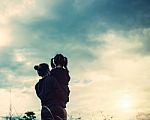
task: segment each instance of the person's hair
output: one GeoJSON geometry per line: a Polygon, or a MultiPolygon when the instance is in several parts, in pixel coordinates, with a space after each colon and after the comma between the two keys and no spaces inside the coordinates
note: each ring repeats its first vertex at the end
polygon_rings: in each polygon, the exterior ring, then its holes
{"type": "Polygon", "coordinates": [[[34,68],[37,72],[38,70],[39,75],[42,76],[46,75],[49,71],[49,65],[46,63],[42,63],[38,65],[33,66],[35,67],[34,68]]]}
{"type": "Polygon", "coordinates": [[[59,65],[60,65],[66,69],[68,72],[67,64],[68,66],[68,61],[67,57],[65,57],[61,54],[56,54],[56,56],[55,57],[51,59],[51,67],[54,68],[59,65]]]}

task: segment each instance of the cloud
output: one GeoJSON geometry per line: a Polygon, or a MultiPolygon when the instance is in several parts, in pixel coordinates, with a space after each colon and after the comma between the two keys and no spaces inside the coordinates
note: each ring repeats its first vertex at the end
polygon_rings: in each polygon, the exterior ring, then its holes
{"type": "Polygon", "coordinates": [[[17,0],[13,1],[13,2],[9,0],[4,0],[6,1],[1,2],[0,11],[0,15],[1,21],[0,23],[5,23],[10,22],[14,20],[20,21],[25,22],[23,23],[30,22],[36,20],[41,17],[46,17],[49,13],[49,18],[54,18],[54,14],[53,16],[52,13],[50,9],[49,10],[47,14],[47,9],[45,8],[50,7],[52,7],[55,3],[56,2],[49,1],[45,1],[43,2],[39,0],[35,1],[35,0],[28,1],[24,0],[18,1],[17,0]]]}
{"type": "Polygon", "coordinates": [[[8,46],[11,44],[12,40],[11,35],[12,37],[11,32],[11,30],[9,28],[1,26],[0,31],[0,48],[8,46]]]}
{"type": "MultiPolygon", "coordinates": [[[[118,1],[114,3],[114,2],[108,0],[106,1],[94,1],[88,2],[82,1],[84,3],[80,3],[81,1],[67,1],[57,2],[57,6],[56,4],[53,8],[52,6],[52,11],[53,11],[57,17],[57,19],[50,19],[47,17],[43,17],[38,19],[38,21],[31,22],[24,24],[20,21],[22,27],[26,27],[25,31],[26,30],[32,32],[36,35],[37,35],[43,39],[52,39],[58,41],[61,37],[61,41],[66,41],[66,36],[71,39],[67,39],[67,41],[72,41],[71,38],[76,38],[77,42],[79,38],[81,39],[82,37],[82,41],[85,41],[87,33],[88,34],[92,31],[92,32],[96,32],[105,31],[109,28],[126,29],[131,29],[143,27],[148,27],[147,17],[149,17],[146,15],[144,16],[145,11],[149,11],[146,2],[149,2],[147,1],[141,1],[143,2],[138,1],[134,2],[134,1],[127,2],[131,4],[126,4],[126,1],[118,1]],[[85,9],[79,12],[78,11],[78,7],[76,8],[75,6],[81,6],[82,7],[79,7],[85,9]],[[85,7],[82,6],[87,6],[85,7]]],[[[48,13],[44,15],[49,17],[48,13]]],[[[51,12],[48,8],[47,12],[51,12]]],[[[20,28],[23,29],[25,28],[20,28]]]]}
{"type": "Polygon", "coordinates": [[[34,56],[35,55],[25,49],[3,49],[1,52],[1,61],[0,59],[1,64],[0,66],[1,66],[0,70],[1,76],[1,83],[0,88],[10,88],[8,87],[16,88],[20,88],[20,89],[24,87],[28,87],[28,88],[34,85],[35,84],[34,80],[38,78],[34,77],[32,77],[36,75],[36,73],[33,69],[33,67],[36,63],[36,60],[32,60],[32,56],[33,58],[34,56]]]}
{"type": "Polygon", "coordinates": [[[136,1],[136,2],[132,0],[133,1],[118,0],[114,2],[109,0],[105,1],[104,0],[98,1],[97,0],[93,2],[90,7],[86,8],[88,9],[88,13],[95,14],[92,16],[95,16],[94,19],[97,15],[98,16],[97,21],[98,19],[100,20],[107,21],[105,22],[111,26],[109,27],[114,27],[118,26],[118,28],[127,28],[129,29],[142,27],[146,27],[150,26],[148,24],[147,18],[149,18],[149,12],[148,14],[149,8],[148,6],[149,2],[148,0],[140,1],[141,0],[136,1]]]}
{"type": "Polygon", "coordinates": [[[124,99],[124,95],[128,95],[130,99],[127,100],[133,103],[130,109],[130,114],[135,114],[133,110],[137,109],[140,111],[149,109],[149,104],[148,100],[150,96],[149,95],[148,82],[149,84],[149,69],[150,61],[149,63],[150,58],[149,54],[142,54],[138,52],[144,47],[145,42],[143,41],[143,37],[148,37],[148,35],[143,35],[142,33],[143,29],[139,30],[123,31],[117,31],[111,29],[104,33],[89,35],[89,39],[92,40],[102,42],[103,44],[94,48],[90,49],[92,54],[97,57],[91,62],[85,63],[82,69],[78,69],[78,72],[74,72],[72,76],[71,87],[71,103],[69,103],[68,108],[71,110],[78,110],[82,111],[87,110],[92,111],[97,110],[103,110],[108,112],[106,113],[114,113],[114,111],[119,111],[115,117],[123,118],[125,117],[120,115],[125,114],[123,108],[121,108],[122,104],[119,102],[124,99]],[[88,84],[83,81],[90,80],[90,83],[88,84]]]}
{"type": "Polygon", "coordinates": [[[137,31],[138,36],[137,34],[137,36],[140,40],[142,44],[141,47],[141,49],[138,49],[137,52],[143,55],[149,55],[150,51],[149,47],[150,48],[149,42],[150,34],[149,36],[150,31],[149,27],[148,29],[145,29],[137,31]]]}

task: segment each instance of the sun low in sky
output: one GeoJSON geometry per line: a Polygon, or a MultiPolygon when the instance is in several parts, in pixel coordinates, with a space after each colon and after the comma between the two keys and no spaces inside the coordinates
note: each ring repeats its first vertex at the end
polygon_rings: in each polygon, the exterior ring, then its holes
{"type": "Polygon", "coordinates": [[[133,98],[132,98],[128,96],[123,96],[120,101],[120,109],[122,109],[124,111],[130,111],[132,109],[134,108],[132,108],[134,103],[132,102],[134,101],[133,98]]]}
{"type": "MultiPolygon", "coordinates": [[[[39,116],[40,112],[40,102],[36,96],[34,87],[39,78],[33,68],[34,65],[43,62],[50,64],[50,59],[58,53],[64,54],[69,60],[69,68],[71,79],[69,86],[71,90],[70,101],[67,105],[67,110],[70,115],[75,115],[82,116],[82,120],[99,120],[99,116],[102,116],[103,112],[107,116],[113,116],[113,119],[118,120],[133,120],[138,113],[142,113],[146,115],[150,113],[150,106],[149,102],[150,96],[150,16],[150,0],[144,0],[91,0],[30,0],[31,1],[24,0],[1,0],[0,9],[0,102],[0,116],[4,116],[9,114],[9,109],[10,103],[9,99],[10,95],[9,91],[11,88],[12,94],[13,113],[23,113],[27,111],[35,111],[39,116]]],[[[150,119],[148,115],[145,119],[150,119]]]]}

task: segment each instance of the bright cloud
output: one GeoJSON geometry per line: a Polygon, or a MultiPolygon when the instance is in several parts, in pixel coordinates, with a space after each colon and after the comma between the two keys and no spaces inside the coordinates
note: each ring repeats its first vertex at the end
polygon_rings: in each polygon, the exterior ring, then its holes
{"type": "Polygon", "coordinates": [[[11,30],[9,28],[1,27],[0,30],[0,48],[3,47],[9,46],[11,44],[12,40],[11,30]]]}
{"type": "MultiPolygon", "coordinates": [[[[72,101],[81,101],[77,104],[82,111],[86,108],[91,110],[100,109],[113,113],[113,111],[119,111],[119,109],[126,109],[129,113],[129,111],[133,114],[137,114],[133,112],[138,108],[140,104],[143,104],[143,100],[147,96],[144,96],[145,92],[144,88],[148,88],[149,81],[150,75],[149,77],[150,56],[142,56],[141,58],[141,53],[136,52],[143,47],[143,43],[142,38],[147,36],[143,36],[143,34],[139,34],[139,32],[135,31],[124,32],[116,31],[110,31],[99,35],[90,37],[91,41],[93,39],[100,41],[104,41],[102,48],[100,47],[93,49],[93,53],[98,58],[91,63],[87,63],[87,67],[86,65],[83,74],[74,79],[78,79],[81,82],[76,82],[77,86],[72,88],[72,101]],[[81,80],[91,80],[91,84],[84,84],[81,80]],[[78,98],[73,97],[73,95],[78,95],[78,98]],[[123,96],[131,96],[129,98],[123,96]],[[85,86],[80,86],[81,83],[85,86]],[[80,96],[77,94],[80,93],[80,96]]],[[[148,107],[144,109],[150,108],[149,103],[145,102],[144,104],[148,107]]],[[[69,105],[73,108],[76,106],[69,105]]]]}
{"type": "MultiPolygon", "coordinates": [[[[32,19],[37,19],[39,17],[46,17],[48,11],[47,11],[46,7],[48,4],[50,8],[51,7],[53,6],[55,2],[49,1],[41,2],[40,0],[36,1],[38,0],[29,0],[31,1],[23,0],[19,0],[21,1],[16,0],[14,1],[6,0],[2,2],[1,1],[0,10],[0,16],[1,20],[0,23],[4,23],[11,22],[9,21],[16,19],[14,20],[19,20],[19,19],[24,22],[29,21],[27,22],[34,20],[32,19]]],[[[51,14],[51,18],[53,18],[52,12],[51,14]]],[[[50,15],[50,10],[49,12],[49,17],[50,15]]]]}

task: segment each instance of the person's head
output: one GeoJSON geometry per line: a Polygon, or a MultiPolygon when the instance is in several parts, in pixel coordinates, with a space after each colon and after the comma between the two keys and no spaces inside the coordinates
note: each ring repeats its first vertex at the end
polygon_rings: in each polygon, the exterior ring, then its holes
{"type": "Polygon", "coordinates": [[[34,68],[37,72],[39,76],[43,77],[48,74],[49,70],[49,65],[45,63],[40,63],[42,64],[36,65],[35,64],[34,68]]]}
{"type": "Polygon", "coordinates": [[[56,56],[55,57],[51,59],[51,67],[54,68],[58,66],[59,66],[63,67],[67,69],[68,59],[61,54],[56,54],[56,56]]]}

